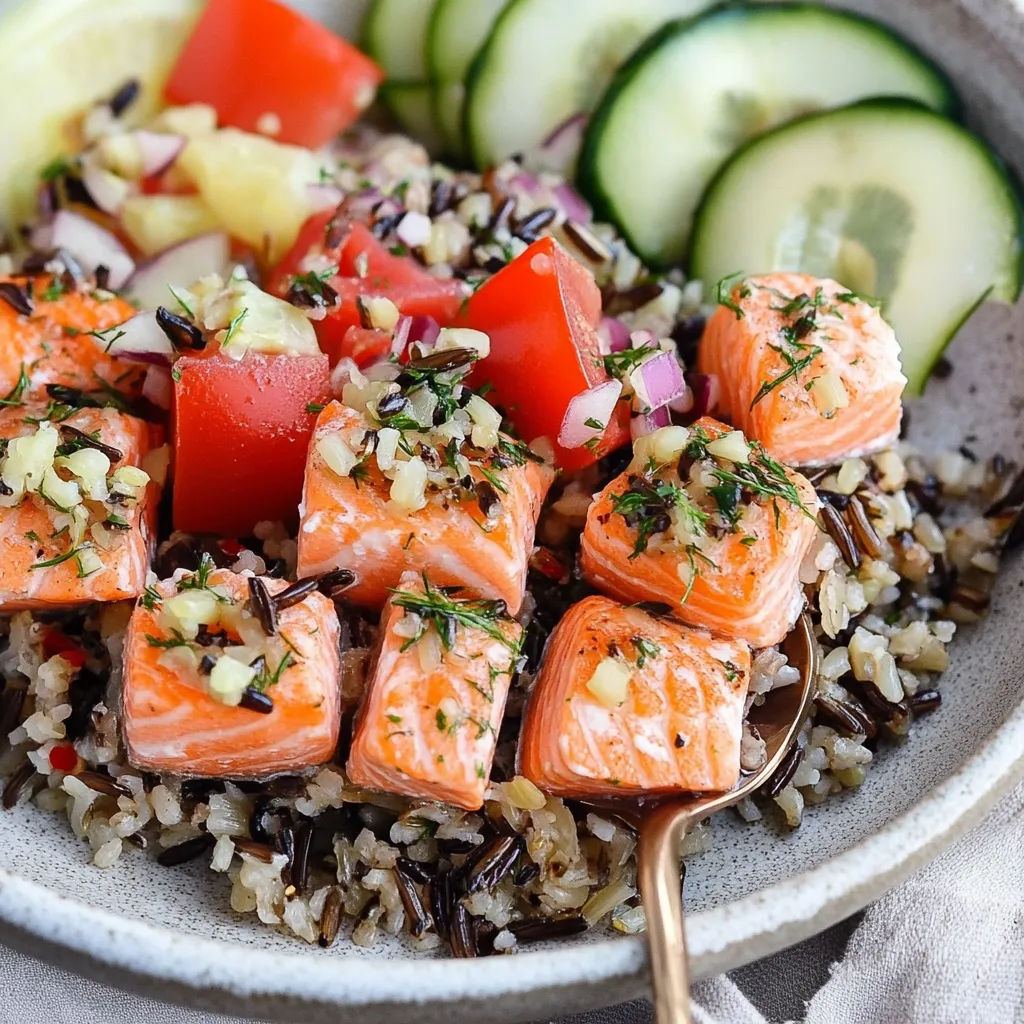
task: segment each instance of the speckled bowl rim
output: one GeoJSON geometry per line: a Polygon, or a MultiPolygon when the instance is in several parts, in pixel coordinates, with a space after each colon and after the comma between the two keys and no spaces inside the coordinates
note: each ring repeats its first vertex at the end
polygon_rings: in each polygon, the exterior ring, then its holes
{"type": "MultiPolygon", "coordinates": [[[[182,985],[182,1001],[192,1002],[205,991],[223,992],[244,1001],[264,996],[342,1006],[381,1004],[383,992],[389,1004],[427,1004],[466,999],[483,1001],[572,986],[613,982],[624,1000],[646,987],[647,951],[642,937],[617,938],[486,960],[476,970],[461,960],[410,959],[401,963],[402,986],[395,987],[396,962],[339,956],[317,957],[259,949],[202,938],[117,915],[79,901],[16,874],[0,870],[0,919],[47,943],[55,942],[132,974],[137,988],[148,980],[182,985]],[[52,922],[59,922],[59,941],[54,938],[52,922]]],[[[1017,707],[960,768],[889,825],[812,870],[804,871],[730,903],[692,915],[686,923],[694,975],[705,976],[738,967],[816,933],[860,909],[918,869],[981,821],[997,800],[1024,777],[1024,704],[1017,707]]]]}

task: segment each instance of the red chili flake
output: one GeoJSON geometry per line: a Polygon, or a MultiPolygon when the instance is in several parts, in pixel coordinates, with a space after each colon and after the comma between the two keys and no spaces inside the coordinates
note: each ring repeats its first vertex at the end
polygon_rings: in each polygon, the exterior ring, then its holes
{"type": "Polygon", "coordinates": [[[530,558],[530,567],[556,582],[564,579],[568,576],[568,568],[550,549],[543,547],[537,547],[530,558]]]}
{"type": "Polygon", "coordinates": [[[70,743],[55,745],[50,751],[48,756],[51,767],[55,770],[66,772],[73,772],[78,766],[79,761],[78,754],[70,743]]]}
{"type": "Polygon", "coordinates": [[[218,548],[228,557],[237,558],[243,550],[246,550],[244,545],[233,539],[226,539],[218,541],[218,548]]]}
{"type": "Polygon", "coordinates": [[[83,667],[87,659],[85,652],[79,647],[77,642],[56,629],[51,629],[46,634],[43,640],[43,653],[46,659],[59,655],[67,661],[74,667],[79,669],[83,667]]]}

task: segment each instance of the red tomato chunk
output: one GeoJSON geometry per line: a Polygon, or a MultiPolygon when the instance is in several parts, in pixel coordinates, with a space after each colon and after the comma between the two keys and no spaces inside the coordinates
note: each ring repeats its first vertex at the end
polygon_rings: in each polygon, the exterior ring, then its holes
{"type": "Polygon", "coordinates": [[[307,447],[319,408],[329,397],[329,368],[326,356],[267,355],[249,352],[238,362],[219,354],[207,358],[183,357],[176,362],[173,413],[174,464],[173,517],[175,529],[233,536],[250,534],[257,521],[293,521],[297,519],[307,447]]]}
{"type": "Polygon", "coordinates": [[[281,142],[314,148],[324,145],[359,117],[372,101],[384,72],[359,50],[318,23],[274,0],[210,0],[171,73],[164,93],[171,104],[208,103],[216,109],[220,125],[251,131],[267,128],[266,118],[276,118],[274,137],[281,142]]]}
{"type": "Polygon", "coordinates": [[[607,380],[596,329],[601,313],[601,296],[591,273],[562,249],[553,239],[547,236],[534,243],[478,290],[468,303],[467,325],[490,335],[490,354],[474,372],[474,384],[491,383],[495,393],[488,400],[502,407],[524,440],[531,441],[543,435],[555,443],[557,465],[569,470],[581,469],[629,440],[629,407],[621,401],[598,444],[568,450],[556,443],[568,405],[574,397],[607,380]]]}

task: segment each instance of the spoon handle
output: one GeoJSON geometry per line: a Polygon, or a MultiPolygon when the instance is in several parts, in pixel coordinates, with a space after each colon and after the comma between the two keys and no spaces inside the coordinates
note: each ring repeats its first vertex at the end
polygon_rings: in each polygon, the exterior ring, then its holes
{"type": "Polygon", "coordinates": [[[639,880],[645,911],[650,954],[656,1024],[691,1024],[688,952],[686,946],[680,865],[680,846],[693,821],[692,808],[667,803],[648,812],[641,825],[639,840],[639,880]]]}

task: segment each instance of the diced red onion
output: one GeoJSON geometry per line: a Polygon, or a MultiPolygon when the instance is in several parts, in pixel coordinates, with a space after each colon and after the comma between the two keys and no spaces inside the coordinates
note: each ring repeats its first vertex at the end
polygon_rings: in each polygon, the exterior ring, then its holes
{"type": "Polygon", "coordinates": [[[40,225],[33,231],[31,239],[33,247],[42,251],[64,249],[78,261],[86,273],[91,274],[100,266],[104,266],[109,270],[108,283],[111,290],[119,290],[125,285],[135,270],[135,263],[115,236],[88,218],[67,209],[60,209],[49,223],[40,225]]]}
{"type": "Polygon", "coordinates": [[[559,432],[558,443],[565,448],[577,448],[602,435],[611,418],[622,390],[622,381],[612,380],[598,385],[574,397],[568,404],[559,432]],[[600,428],[588,425],[587,420],[601,424],[600,428]]]}
{"type": "Polygon", "coordinates": [[[310,184],[306,187],[311,211],[315,213],[336,208],[344,198],[344,194],[340,188],[329,184],[310,184]]]}
{"type": "Polygon", "coordinates": [[[690,386],[685,386],[682,394],[668,403],[668,407],[671,411],[683,414],[689,413],[694,407],[695,402],[694,398],[694,394],[690,386]]]}
{"type": "Polygon", "coordinates": [[[630,333],[628,327],[621,320],[611,317],[602,317],[597,329],[600,347],[603,354],[622,351],[630,347],[630,333]]]}
{"type": "Polygon", "coordinates": [[[153,365],[147,369],[141,392],[142,396],[159,408],[166,410],[171,408],[173,393],[173,382],[170,370],[166,367],[153,365]]]}
{"type": "Polygon", "coordinates": [[[186,146],[188,140],[184,136],[166,133],[159,133],[141,129],[132,133],[139,146],[142,159],[142,177],[150,177],[161,174],[172,166],[186,146]]]}
{"type": "Polygon", "coordinates": [[[531,196],[538,194],[542,189],[542,185],[536,176],[526,171],[518,171],[509,181],[509,186],[513,189],[517,189],[531,196]]]}
{"type": "Polygon", "coordinates": [[[112,341],[103,343],[106,352],[110,355],[123,360],[165,367],[170,366],[174,359],[175,351],[169,339],[157,322],[157,314],[152,311],[145,311],[137,314],[111,331],[107,332],[112,341]]]}
{"type": "Polygon", "coordinates": [[[169,288],[181,289],[188,287],[201,278],[214,273],[224,274],[229,266],[230,242],[227,234],[216,232],[194,237],[169,248],[160,253],[139,267],[130,281],[126,292],[144,309],[156,309],[159,305],[167,306],[174,301],[169,288]]]}
{"type": "Polygon", "coordinates": [[[664,406],[684,393],[685,385],[682,368],[673,352],[661,352],[647,359],[630,372],[629,381],[642,407],[654,409],[664,406]]]}
{"type": "Polygon", "coordinates": [[[400,358],[405,352],[409,345],[415,344],[425,351],[433,347],[440,333],[440,327],[437,321],[432,317],[423,315],[416,316],[400,316],[395,328],[390,353],[393,357],[400,358]]]}
{"type": "Polygon", "coordinates": [[[130,184],[124,179],[114,174],[92,161],[83,162],[82,182],[97,207],[102,211],[111,215],[118,215],[131,190],[130,184]]]}
{"type": "Polygon", "coordinates": [[[693,404],[689,411],[690,417],[694,420],[698,419],[716,409],[720,400],[720,384],[717,376],[696,373],[686,374],[686,379],[693,393],[693,404]]]}
{"type": "Polygon", "coordinates": [[[587,118],[584,113],[576,113],[557,125],[543,142],[536,154],[531,154],[531,161],[541,169],[550,171],[570,177],[580,149],[587,118]]]}
{"type": "Polygon", "coordinates": [[[591,207],[569,183],[562,183],[553,188],[553,194],[567,218],[582,224],[589,224],[592,220],[593,215],[591,207]]]}
{"type": "Polygon", "coordinates": [[[656,430],[671,425],[671,415],[667,406],[662,406],[646,414],[637,415],[632,417],[630,423],[630,432],[633,439],[650,434],[656,430]]]}
{"type": "Polygon", "coordinates": [[[342,357],[331,371],[330,380],[330,388],[333,395],[340,398],[345,384],[350,382],[355,374],[360,372],[357,364],[350,357],[342,357]]]}

